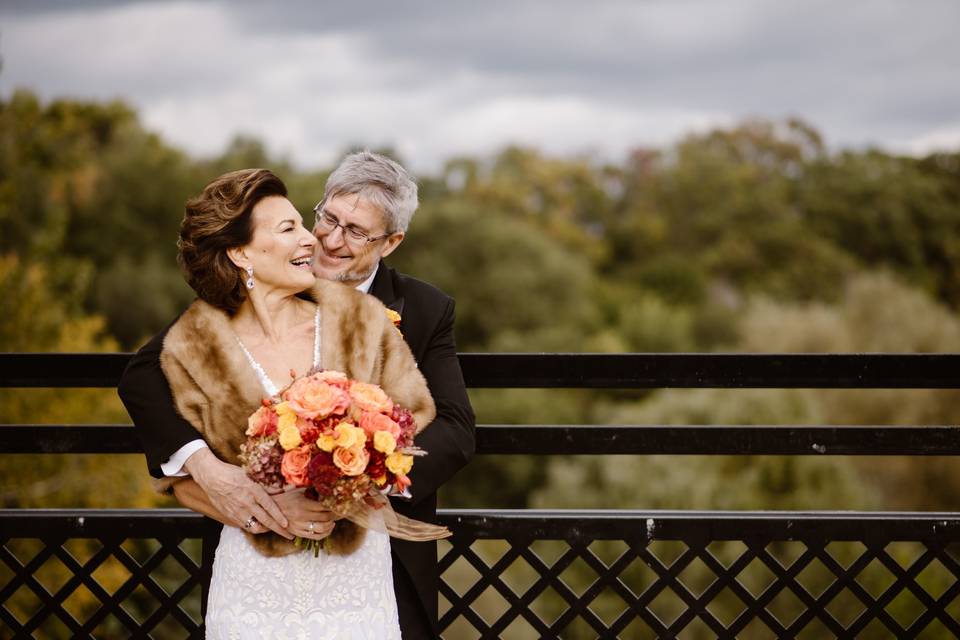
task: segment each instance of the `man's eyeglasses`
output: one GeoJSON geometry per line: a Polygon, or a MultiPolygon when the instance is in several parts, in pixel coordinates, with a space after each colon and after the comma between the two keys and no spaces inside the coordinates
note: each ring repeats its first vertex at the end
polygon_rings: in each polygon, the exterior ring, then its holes
{"type": "Polygon", "coordinates": [[[344,240],[349,244],[355,248],[360,248],[369,243],[378,241],[388,237],[393,234],[388,233],[378,236],[372,237],[366,232],[352,225],[346,225],[340,224],[339,219],[327,212],[321,210],[321,203],[314,208],[314,212],[316,216],[316,227],[323,230],[328,233],[332,232],[338,227],[342,229],[344,240]]]}

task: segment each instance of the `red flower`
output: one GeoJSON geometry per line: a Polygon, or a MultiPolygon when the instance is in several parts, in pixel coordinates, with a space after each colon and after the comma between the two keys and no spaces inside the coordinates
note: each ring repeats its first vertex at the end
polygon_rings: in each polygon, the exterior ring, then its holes
{"type": "Polygon", "coordinates": [[[334,486],[342,475],[340,471],[333,463],[332,457],[330,453],[319,451],[311,460],[307,468],[307,475],[312,485],[320,496],[326,496],[331,494],[334,486]]]}
{"type": "Polygon", "coordinates": [[[319,435],[320,431],[312,421],[305,421],[307,420],[299,421],[298,419],[297,426],[303,443],[311,445],[315,443],[319,435]]]}
{"type": "Polygon", "coordinates": [[[374,479],[377,479],[383,477],[387,474],[385,463],[386,456],[382,453],[371,447],[367,449],[370,453],[370,459],[366,471],[367,475],[374,479]]]}
{"type": "Polygon", "coordinates": [[[390,415],[391,419],[399,425],[401,433],[398,443],[402,446],[408,446],[412,444],[416,429],[412,413],[408,410],[395,404],[390,415]]]}
{"type": "Polygon", "coordinates": [[[314,420],[313,423],[320,433],[331,433],[338,424],[343,421],[344,417],[343,415],[338,414],[327,417],[321,420],[314,420]]]}

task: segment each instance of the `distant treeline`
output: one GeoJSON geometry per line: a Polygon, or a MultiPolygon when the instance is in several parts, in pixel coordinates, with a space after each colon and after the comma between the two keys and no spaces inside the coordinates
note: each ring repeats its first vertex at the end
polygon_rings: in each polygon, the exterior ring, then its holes
{"type": "MultiPolygon", "coordinates": [[[[754,121],[689,137],[665,149],[637,148],[620,164],[548,155],[512,146],[489,158],[453,157],[434,175],[420,175],[421,207],[392,264],[440,286],[457,299],[459,349],[466,351],[960,351],[960,329],[954,312],[960,304],[960,152],[919,158],[892,155],[878,149],[832,151],[813,127],[795,120],[783,122],[754,121]]],[[[285,179],[308,226],[330,167],[298,171],[252,138],[238,138],[217,158],[195,159],[144,128],[133,109],[121,102],[44,101],[23,90],[0,102],[0,350],[127,350],[169,323],[194,297],[177,270],[175,244],[184,201],[225,170],[269,166],[285,179]]],[[[748,474],[712,461],[657,467],[661,482],[635,485],[634,466],[613,467],[583,459],[562,462],[513,457],[506,461],[480,460],[443,495],[458,504],[547,505],[567,496],[608,506],[792,504],[917,505],[946,506],[960,493],[946,462],[862,475],[865,463],[802,461],[748,474]],[[600,494],[556,490],[584,479],[600,494]],[[733,496],[708,489],[735,486],[734,479],[744,485],[733,496]]],[[[766,391],[749,394],[719,391],[632,393],[524,390],[474,392],[473,397],[482,423],[715,422],[956,423],[952,394],[913,392],[875,396],[766,391]]],[[[4,391],[0,422],[88,422],[127,419],[112,397],[4,391]]],[[[61,490],[82,492],[83,482],[35,480],[36,493],[12,491],[10,475],[4,481],[8,504],[40,503],[61,490]]],[[[15,472],[43,477],[42,465],[15,472]]]]}

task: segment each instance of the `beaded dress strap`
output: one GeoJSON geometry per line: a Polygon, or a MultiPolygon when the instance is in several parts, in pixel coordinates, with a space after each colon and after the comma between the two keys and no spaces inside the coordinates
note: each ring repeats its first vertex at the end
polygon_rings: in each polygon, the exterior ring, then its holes
{"type": "MultiPolygon", "coordinates": [[[[265,392],[271,397],[278,396],[280,391],[261,366],[245,346],[238,335],[236,340],[258,378],[265,392]]],[[[315,334],[314,339],[313,362],[313,368],[319,368],[321,361],[321,318],[319,305],[317,307],[314,320],[314,326],[315,334]]]]}

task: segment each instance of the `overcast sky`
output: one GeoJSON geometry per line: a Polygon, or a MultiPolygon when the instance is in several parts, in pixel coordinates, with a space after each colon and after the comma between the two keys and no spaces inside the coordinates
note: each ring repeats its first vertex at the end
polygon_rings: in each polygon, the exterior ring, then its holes
{"type": "Polygon", "coordinates": [[[773,118],[796,115],[817,126],[833,147],[876,145],[911,154],[960,146],[960,3],[956,0],[708,0],[393,2],[230,2],[195,0],[156,2],[1,0],[0,5],[0,94],[7,96],[18,86],[32,89],[44,97],[121,98],[136,106],[144,122],[171,142],[198,155],[217,154],[237,132],[255,135],[302,167],[326,165],[349,145],[393,146],[413,168],[432,169],[456,154],[488,154],[509,143],[531,144],[551,153],[589,153],[616,160],[631,147],[667,144],[685,134],[755,116],[773,118]]]}

